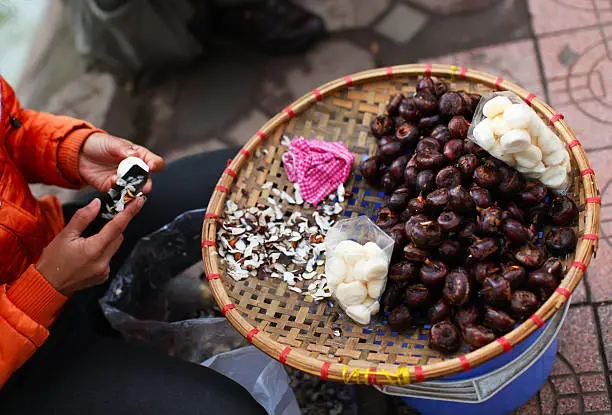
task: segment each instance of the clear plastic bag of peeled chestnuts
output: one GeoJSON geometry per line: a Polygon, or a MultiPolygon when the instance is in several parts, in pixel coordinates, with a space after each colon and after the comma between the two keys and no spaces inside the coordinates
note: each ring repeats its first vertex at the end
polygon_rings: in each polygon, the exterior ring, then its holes
{"type": "Polygon", "coordinates": [[[326,255],[325,272],[328,286],[333,296],[349,318],[358,323],[364,325],[369,324],[372,316],[376,315],[380,310],[379,300],[386,286],[387,276],[390,261],[393,250],[394,240],[378,227],[366,216],[359,216],[339,221],[328,231],[325,240],[326,255]]]}
{"type": "Polygon", "coordinates": [[[539,180],[557,194],[565,194],[570,187],[571,179],[571,168],[570,157],[566,144],[546,124],[531,107],[513,92],[505,91],[486,93],[480,101],[476,109],[473,120],[468,132],[468,138],[483,148],[493,156],[505,162],[529,178],[539,180]]]}

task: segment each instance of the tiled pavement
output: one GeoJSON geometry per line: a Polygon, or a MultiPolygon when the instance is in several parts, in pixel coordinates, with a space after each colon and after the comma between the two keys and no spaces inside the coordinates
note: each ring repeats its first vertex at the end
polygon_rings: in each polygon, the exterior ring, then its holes
{"type": "Polygon", "coordinates": [[[558,357],[552,375],[538,394],[516,413],[529,414],[612,413],[612,264],[612,202],[608,202],[612,177],[612,127],[612,0],[299,0],[302,4],[323,15],[332,35],[303,55],[271,59],[238,44],[219,41],[209,53],[208,60],[140,86],[132,95],[131,113],[138,139],[169,158],[243,143],[269,117],[306,91],[336,77],[377,66],[415,62],[450,63],[483,70],[515,81],[546,100],[560,112],[574,129],[587,150],[598,177],[603,199],[601,244],[597,257],[590,267],[585,281],[573,296],[571,308],[560,337],[558,357]],[[460,13],[446,13],[456,4],[473,10],[460,13]]]}

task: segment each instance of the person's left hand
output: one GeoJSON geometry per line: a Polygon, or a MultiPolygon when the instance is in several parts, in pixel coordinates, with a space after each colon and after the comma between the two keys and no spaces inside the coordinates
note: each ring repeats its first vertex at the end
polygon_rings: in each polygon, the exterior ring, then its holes
{"type": "MultiPolygon", "coordinates": [[[[119,163],[124,159],[128,157],[133,156],[140,158],[147,163],[151,172],[157,172],[162,170],[164,165],[164,160],[144,147],[134,144],[127,140],[101,133],[94,133],[87,138],[81,150],[79,157],[79,172],[81,176],[88,184],[101,191],[106,192],[116,183],[117,179],[116,171],[119,163]]],[[[150,179],[143,189],[143,193],[149,193],[152,187],[150,179]]]]}

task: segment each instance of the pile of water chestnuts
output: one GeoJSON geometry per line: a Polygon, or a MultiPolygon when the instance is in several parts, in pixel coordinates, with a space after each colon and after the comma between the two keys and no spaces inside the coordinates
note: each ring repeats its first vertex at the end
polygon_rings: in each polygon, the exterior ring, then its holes
{"type": "Polygon", "coordinates": [[[464,341],[472,350],[481,347],[513,329],[516,324],[532,315],[555,290],[563,276],[562,258],[575,250],[577,239],[573,226],[578,218],[578,208],[571,198],[554,194],[539,181],[526,178],[516,170],[490,155],[466,136],[481,95],[460,91],[451,91],[443,80],[433,77],[419,78],[415,93],[411,97],[398,93],[389,98],[386,114],[375,117],[371,123],[371,131],[378,142],[379,154],[362,161],[360,168],[363,178],[373,187],[383,189],[386,195],[383,206],[377,210],[375,223],[395,240],[395,245],[386,288],[380,300],[382,309],[386,312],[388,325],[394,331],[401,332],[417,324],[420,317],[427,316],[430,324],[429,347],[445,354],[457,352],[464,341]]]}

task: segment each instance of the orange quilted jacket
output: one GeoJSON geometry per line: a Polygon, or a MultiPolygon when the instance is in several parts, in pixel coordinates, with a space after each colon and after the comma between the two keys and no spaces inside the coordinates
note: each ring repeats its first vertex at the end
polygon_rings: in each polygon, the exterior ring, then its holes
{"type": "Polygon", "coordinates": [[[36,200],[29,190],[28,183],[43,183],[71,188],[80,187],[84,184],[78,172],[78,155],[83,142],[91,133],[98,131],[86,122],[70,118],[22,109],[11,87],[0,76],[0,312],[0,388],[15,371],[34,354],[48,336],[48,328],[67,299],[54,289],[34,267],[43,249],[65,225],[59,201],[51,196],[36,200]]]}

